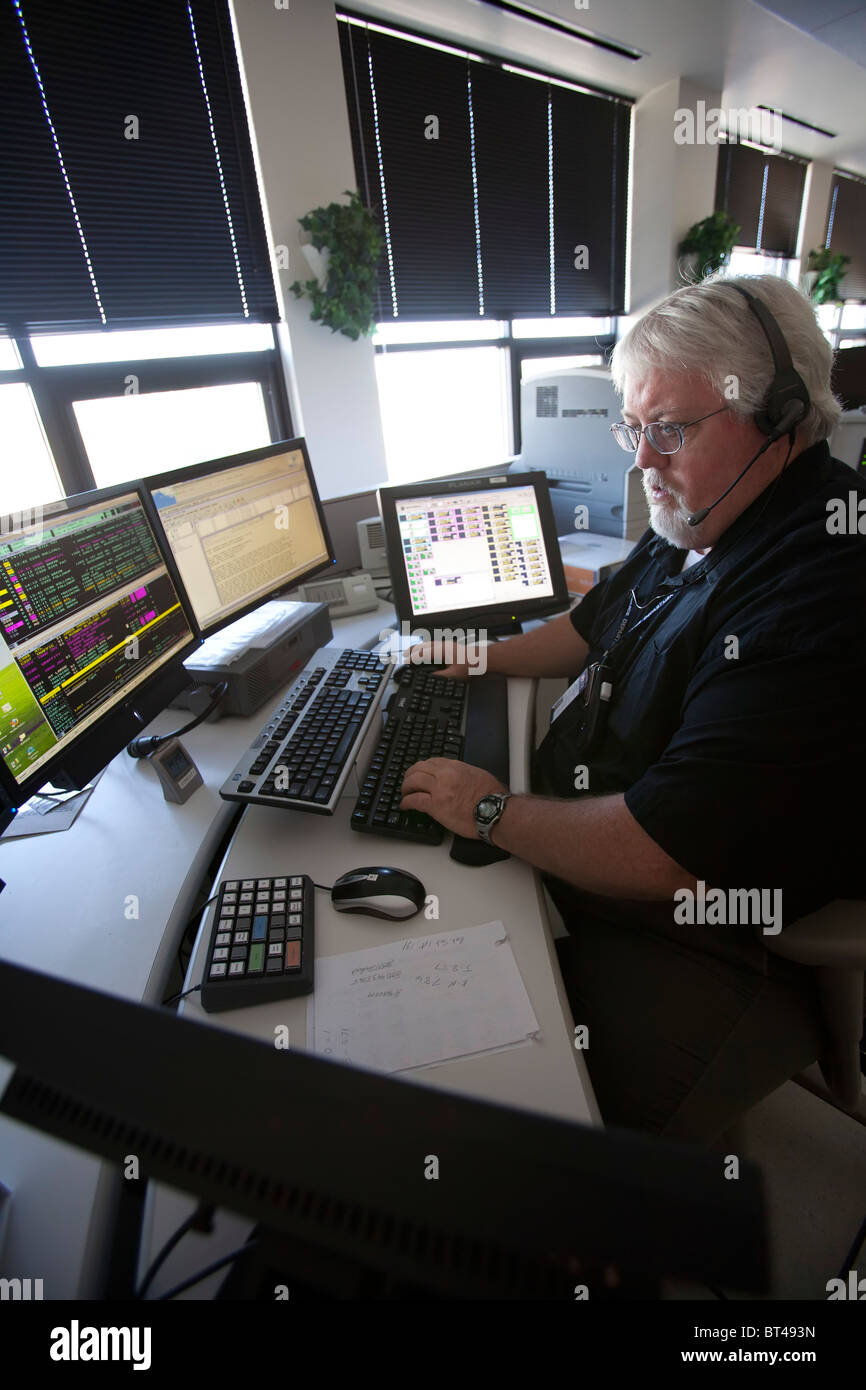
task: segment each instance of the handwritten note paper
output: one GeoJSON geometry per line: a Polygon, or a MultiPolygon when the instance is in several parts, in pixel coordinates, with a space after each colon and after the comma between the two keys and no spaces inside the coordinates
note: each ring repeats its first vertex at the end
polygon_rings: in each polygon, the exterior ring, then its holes
{"type": "Polygon", "coordinates": [[[374,948],[316,960],[315,992],[308,1010],[308,1046],[315,1052],[384,1072],[405,1070],[525,1041],[540,1030],[502,923],[497,921],[482,926],[404,939],[374,948]]]}

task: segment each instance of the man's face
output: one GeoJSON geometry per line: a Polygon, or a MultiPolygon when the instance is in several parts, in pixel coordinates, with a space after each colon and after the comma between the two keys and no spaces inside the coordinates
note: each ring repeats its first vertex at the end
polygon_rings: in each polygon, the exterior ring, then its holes
{"type": "MultiPolygon", "coordinates": [[[[635,461],[643,471],[643,484],[650,511],[650,523],[655,532],[679,548],[707,549],[763,489],[775,469],[766,462],[777,454],[778,444],[768,451],[705,521],[694,527],[688,526],[687,516],[715,501],[733,481],[766,439],[749,419],[740,419],[728,409],[685,429],[683,447],[674,454],[659,454],[642,434],[635,461]]],[[[716,394],[702,377],[685,372],[650,369],[644,376],[627,380],[621,416],[626,423],[642,427],[657,420],[684,425],[730,404],[716,394]]]]}

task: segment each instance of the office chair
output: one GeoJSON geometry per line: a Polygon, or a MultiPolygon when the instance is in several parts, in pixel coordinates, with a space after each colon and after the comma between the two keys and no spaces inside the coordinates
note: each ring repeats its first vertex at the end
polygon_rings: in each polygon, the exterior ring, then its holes
{"type": "Polygon", "coordinates": [[[866,901],[837,899],[821,909],[792,923],[776,936],[761,936],[762,943],[775,954],[815,970],[827,1044],[825,1054],[817,1060],[831,1096],[805,1078],[793,1078],[822,1098],[831,1100],[840,1108],[866,1121],[861,1110],[862,1080],[859,1045],[864,1026],[864,974],[866,970],[866,901]]]}

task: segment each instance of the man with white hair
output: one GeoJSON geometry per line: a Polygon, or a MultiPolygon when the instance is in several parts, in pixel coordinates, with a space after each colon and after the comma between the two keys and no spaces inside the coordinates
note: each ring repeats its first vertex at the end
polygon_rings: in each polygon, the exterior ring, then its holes
{"type": "MultiPolygon", "coordinates": [[[[588,1026],[586,1059],[605,1121],[691,1139],[713,1139],[750,1106],[818,1056],[824,1046],[812,974],[766,951],[765,937],[837,897],[866,897],[859,805],[866,765],[866,537],[866,482],[831,456],[826,441],[840,413],[830,385],[832,354],[808,300],[785,280],[764,276],[709,280],[674,292],[637,322],[614,350],[611,372],[624,404],[613,434],[641,468],[652,524],[615,576],[598,584],[573,610],[530,633],[488,647],[488,670],[510,675],[579,677],[553,710],[551,727],[536,757],[533,795],[514,795],[483,770],[446,758],[418,762],[405,774],[403,808],[424,811],[456,833],[484,838],[541,869],[569,930],[558,951],[576,1023],[588,1026]],[[829,523],[844,501],[848,529],[829,523]]],[[[441,674],[468,675],[460,663],[441,674]]]]}

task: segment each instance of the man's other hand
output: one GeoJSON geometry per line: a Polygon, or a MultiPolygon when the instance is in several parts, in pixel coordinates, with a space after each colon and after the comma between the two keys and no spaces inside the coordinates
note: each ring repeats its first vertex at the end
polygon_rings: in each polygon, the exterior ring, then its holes
{"type": "Polygon", "coordinates": [[[434,757],[413,764],[407,771],[403,779],[401,810],[423,811],[449,830],[470,839],[479,839],[474,819],[474,810],[480,800],[491,792],[505,793],[510,789],[482,768],[453,759],[434,757]]]}

